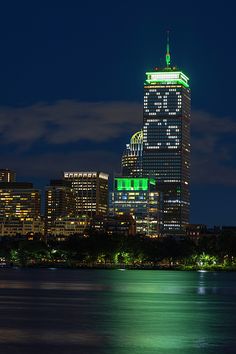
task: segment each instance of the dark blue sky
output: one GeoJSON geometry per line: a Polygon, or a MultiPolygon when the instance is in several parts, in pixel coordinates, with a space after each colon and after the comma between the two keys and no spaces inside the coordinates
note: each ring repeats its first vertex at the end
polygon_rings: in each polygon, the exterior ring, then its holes
{"type": "Polygon", "coordinates": [[[19,179],[32,180],[41,188],[53,177],[59,177],[62,170],[100,169],[111,172],[119,172],[120,155],[131,134],[142,126],[142,107],[143,85],[146,71],[164,63],[166,29],[171,29],[171,53],[172,63],[180,67],[190,78],[192,94],[192,206],[191,221],[195,223],[220,224],[235,224],[236,174],[235,142],[236,130],[235,103],[235,72],[234,65],[236,57],[235,36],[235,10],[230,2],[218,5],[214,2],[198,1],[171,1],[167,2],[153,1],[40,1],[8,1],[0,5],[0,142],[1,146],[0,166],[15,168],[19,179]]]}

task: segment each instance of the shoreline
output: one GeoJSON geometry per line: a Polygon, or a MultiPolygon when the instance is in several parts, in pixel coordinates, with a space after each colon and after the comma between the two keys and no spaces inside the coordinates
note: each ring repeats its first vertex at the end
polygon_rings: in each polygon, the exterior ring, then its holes
{"type": "Polygon", "coordinates": [[[4,265],[0,266],[0,270],[9,269],[37,269],[60,270],[60,269],[67,270],[118,270],[122,271],[127,270],[148,270],[171,271],[184,271],[188,272],[192,271],[199,272],[236,272],[236,266],[221,266],[207,267],[185,266],[147,266],[149,265],[144,266],[122,265],[74,265],[50,264],[44,265],[40,264],[36,265],[29,265],[23,266],[16,264],[11,265],[4,265]]]}

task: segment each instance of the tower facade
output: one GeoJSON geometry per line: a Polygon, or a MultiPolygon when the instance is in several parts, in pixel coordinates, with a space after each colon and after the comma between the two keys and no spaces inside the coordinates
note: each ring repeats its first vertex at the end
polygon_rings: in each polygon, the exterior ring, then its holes
{"type": "Polygon", "coordinates": [[[108,181],[109,175],[105,173],[101,172],[64,172],[64,179],[71,182],[72,189],[73,189],[75,194],[76,210],[76,215],[86,215],[92,217],[95,215],[103,215],[107,213],[108,209],[108,181]]]}
{"type": "Polygon", "coordinates": [[[126,144],[126,148],[122,156],[122,176],[131,177],[141,177],[142,173],[142,164],[143,142],[143,132],[142,130],[137,132],[131,137],[130,142],[129,144],[126,144]]]}
{"type": "Polygon", "coordinates": [[[158,189],[162,196],[163,212],[162,210],[163,233],[181,232],[189,222],[189,207],[190,153],[190,91],[188,81],[188,77],[181,71],[174,67],[170,67],[170,61],[169,44],[167,44],[166,65],[165,69],[156,69],[151,72],[147,72],[144,87],[143,134],[143,146],[142,173],[143,177],[154,178],[157,180],[158,189]]]}
{"type": "Polygon", "coordinates": [[[45,235],[50,234],[52,228],[55,224],[58,218],[76,216],[75,203],[75,195],[70,182],[63,180],[50,180],[50,186],[47,186],[45,192],[45,235]]]}
{"type": "Polygon", "coordinates": [[[10,219],[18,219],[24,221],[30,221],[35,220],[40,218],[40,202],[41,198],[40,191],[34,188],[32,183],[20,182],[0,182],[0,221],[10,219]]]}
{"type": "Polygon", "coordinates": [[[157,191],[156,181],[154,179],[142,178],[119,178],[114,179],[113,206],[114,215],[125,215],[129,214],[132,215],[136,223],[136,232],[151,237],[155,237],[159,236],[160,226],[159,193],[157,191]]]}

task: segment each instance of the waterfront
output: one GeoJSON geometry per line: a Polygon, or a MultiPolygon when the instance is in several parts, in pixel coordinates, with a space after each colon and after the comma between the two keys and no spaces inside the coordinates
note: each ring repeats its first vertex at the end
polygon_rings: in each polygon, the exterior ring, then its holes
{"type": "Polygon", "coordinates": [[[28,353],[84,353],[145,354],[156,353],[161,354],[236,353],[235,331],[236,327],[236,273],[159,271],[86,270],[2,269],[0,273],[0,307],[1,315],[0,338],[0,349],[3,354],[28,353]]]}

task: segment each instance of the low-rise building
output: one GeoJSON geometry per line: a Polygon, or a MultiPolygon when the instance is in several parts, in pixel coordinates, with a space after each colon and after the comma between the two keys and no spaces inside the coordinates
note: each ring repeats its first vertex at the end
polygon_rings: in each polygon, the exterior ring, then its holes
{"type": "Polygon", "coordinates": [[[190,224],[186,226],[186,236],[190,237],[191,238],[198,238],[206,234],[207,232],[207,226],[204,224],[190,224]]]}
{"type": "Polygon", "coordinates": [[[114,215],[100,216],[96,216],[90,221],[90,225],[89,232],[96,233],[102,233],[110,235],[123,235],[127,236],[129,235],[134,236],[136,233],[136,224],[135,220],[132,215],[128,214],[123,214],[125,215],[114,215]]]}
{"type": "Polygon", "coordinates": [[[73,217],[60,217],[56,219],[51,227],[50,232],[50,236],[53,236],[60,240],[64,240],[69,237],[73,235],[78,235],[85,236],[85,229],[87,229],[90,221],[88,217],[85,215],[81,215],[83,216],[73,217]]]}
{"type": "Polygon", "coordinates": [[[21,236],[31,236],[38,235],[41,239],[44,233],[44,223],[40,218],[38,219],[26,220],[22,220],[18,218],[8,218],[6,219],[1,221],[0,226],[0,236],[10,237],[21,236]]]}

